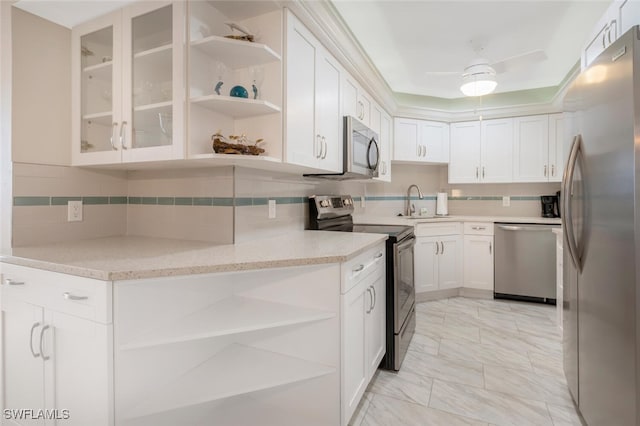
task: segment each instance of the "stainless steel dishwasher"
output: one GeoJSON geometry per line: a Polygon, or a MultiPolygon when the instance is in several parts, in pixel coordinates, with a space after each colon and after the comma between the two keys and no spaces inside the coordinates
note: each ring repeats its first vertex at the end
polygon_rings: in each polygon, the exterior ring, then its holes
{"type": "Polygon", "coordinates": [[[494,228],[495,247],[494,264],[495,275],[494,298],[510,298],[555,304],[556,294],[556,259],[555,248],[556,236],[550,231],[561,225],[504,223],[495,223],[494,228]]]}

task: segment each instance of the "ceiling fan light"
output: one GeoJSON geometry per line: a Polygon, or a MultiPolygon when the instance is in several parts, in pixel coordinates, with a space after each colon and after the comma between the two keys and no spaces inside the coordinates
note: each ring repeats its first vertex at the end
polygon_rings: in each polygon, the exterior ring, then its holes
{"type": "Polygon", "coordinates": [[[465,96],[474,97],[486,95],[491,93],[495,90],[497,83],[492,75],[487,74],[485,75],[474,75],[466,76],[460,89],[465,96]]]}

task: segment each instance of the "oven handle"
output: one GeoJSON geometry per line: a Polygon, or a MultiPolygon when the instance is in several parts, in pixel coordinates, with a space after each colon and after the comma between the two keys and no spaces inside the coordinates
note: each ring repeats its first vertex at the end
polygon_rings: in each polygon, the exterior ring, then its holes
{"type": "Polygon", "coordinates": [[[405,250],[409,247],[411,246],[411,247],[415,245],[415,236],[411,236],[398,243],[395,244],[395,249],[399,252],[405,250]]]}

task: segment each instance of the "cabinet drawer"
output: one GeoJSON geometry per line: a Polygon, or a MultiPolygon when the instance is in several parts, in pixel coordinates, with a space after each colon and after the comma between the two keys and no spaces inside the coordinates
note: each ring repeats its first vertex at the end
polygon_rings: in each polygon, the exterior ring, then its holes
{"type": "Polygon", "coordinates": [[[384,242],[372,250],[371,249],[346,262],[341,264],[341,295],[346,293],[363,279],[372,273],[378,275],[384,274],[386,269],[385,258],[386,248],[384,242]]]}
{"type": "Polygon", "coordinates": [[[430,223],[416,224],[415,235],[419,237],[424,236],[431,236],[454,235],[462,233],[462,223],[458,222],[441,222],[439,223],[430,223]]]}
{"type": "Polygon", "coordinates": [[[464,235],[492,235],[494,234],[493,230],[494,226],[492,222],[464,222],[464,235]]]}
{"type": "Polygon", "coordinates": [[[32,268],[2,263],[0,267],[2,271],[2,277],[1,286],[3,299],[19,300],[51,310],[106,324],[111,323],[112,319],[112,287],[111,282],[102,281],[32,268]]]}

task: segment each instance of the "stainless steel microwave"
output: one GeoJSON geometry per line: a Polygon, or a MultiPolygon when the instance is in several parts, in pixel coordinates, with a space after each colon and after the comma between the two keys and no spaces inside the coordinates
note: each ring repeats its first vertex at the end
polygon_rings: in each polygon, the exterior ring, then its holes
{"type": "Polygon", "coordinates": [[[314,174],[305,174],[304,176],[314,177],[338,180],[361,179],[370,179],[378,176],[378,167],[380,160],[380,154],[378,134],[357,119],[351,116],[345,116],[343,120],[343,130],[344,134],[343,143],[343,169],[341,173],[314,174]]]}

